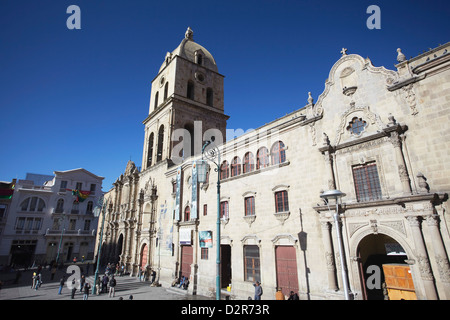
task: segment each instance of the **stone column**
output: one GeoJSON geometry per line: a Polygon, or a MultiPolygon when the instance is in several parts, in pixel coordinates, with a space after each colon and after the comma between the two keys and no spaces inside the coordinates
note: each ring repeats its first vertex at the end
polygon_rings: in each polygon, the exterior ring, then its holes
{"type": "Polygon", "coordinates": [[[332,240],[330,232],[331,228],[331,224],[326,221],[321,221],[322,230],[322,234],[323,242],[325,250],[325,256],[327,268],[328,286],[330,290],[334,291],[338,291],[336,276],[336,268],[333,253],[332,244],[332,240]]]}
{"type": "Polygon", "coordinates": [[[409,178],[406,163],[402,151],[402,146],[399,133],[395,131],[390,133],[390,140],[394,147],[395,155],[398,166],[398,171],[402,185],[404,195],[405,194],[412,194],[412,191],[409,178]]]}
{"type": "Polygon", "coordinates": [[[434,282],[434,278],[429,261],[427,254],[426,249],[421,230],[420,225],[421,223],[418,216],[406,216],[407,219],[410,225],[412,232],[412,237],[414,241],[416,252],[416,261],[418,262],[421,278],[423,282],[425,290],[425,295],[428,300],[438,300],[438,296],[434,282]]]}
{"type": "Polygon", "coordinates": [[[449,261],[441,235],[439,229],[439,216],[436,214],[432,214],[426,217],[432,240],[433,247],[436,261],[438,268],[440,279],[444,288],[445,298],[450,300],[450,270],[449,261]]]}

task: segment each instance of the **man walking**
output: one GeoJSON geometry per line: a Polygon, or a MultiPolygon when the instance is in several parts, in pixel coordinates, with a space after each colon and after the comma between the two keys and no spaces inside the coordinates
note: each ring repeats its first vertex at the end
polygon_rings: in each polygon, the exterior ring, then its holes
{"type": "Polygon", "coordinates": [[[115,281],[114,275],[113,275],[109,283],[110,288],[109,293],[109,297],[113,297],[115,296],[115,292],[116,280],[115,281]]]}

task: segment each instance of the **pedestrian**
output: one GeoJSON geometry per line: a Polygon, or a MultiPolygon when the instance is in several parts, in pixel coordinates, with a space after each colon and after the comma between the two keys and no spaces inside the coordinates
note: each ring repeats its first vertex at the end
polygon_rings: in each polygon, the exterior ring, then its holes
{"type": "Polygon", "coordinates": [[[84,291],[83,300],[88,300],[89,295],[91,287],[88,281],[86,281],[84,285],[84,291]]]}
{"type": "Polygon", "coordinates": [[[288,300],[299,300],[299,297],[297,293],[294,293],[294,291],[290,291],[290,294],[288,300]]]}
{"type": "Polygon", "coordinates": [[[60,286],[58,291],[58,295],[61,295],[62,291],[65,281],[64,276],[60,279],[60,286]]]}
{"type": "Polygon", "coordinates": [[[139,281],[141,282],[142,280],[142,271],[141,267],[139,267],[138,272],[139,281]]]}
{"type": "Polygon", "coordinates": [[[86,276],[82,275],[80,281],[80,292],[82,292],[84,285],[86,281],[85,277],[86,276]]]}
{"type": "Polygon", "coordinates": [[[105,274],[102,279],[102,293],[106,293],[107,291],[107,286],[109,282],[109,277],[105,274]]]}
{"type": "Polygon", "coordinates": [[[278,288],[275,296],[276,298],[276,300],[285,300],[284,294],[282,293],[282,289],[280,288],[278,288]]]}
{"type": "Polygon", "coordinates": [[[156,275],[156,271],[152,269],[151,273],[152,277],[151,281],[152,285],[155,281],[156,275]]]}
{"type": "Polygon", "coordinates": [[[109,291],[109,297],[114,297],[115,295],[115,291],[116,281],[114,277],[114,275],[113,275],[109,283],[110,290],[109,291]]]}
{"type": "Polygon", "coordinates": [[[72,288],[71,295],[71,299],[74,299],[77,288],[76,287],[76,282],[75,277],[72,281],[72,288]]]}
{"type": "Polygon", "coordinates": [[[255,295],[254,300],[261,300],[261,295],[262,297],[263,291],[261,285],[259,281],[256,281],[254,285],[255,289],[255,295]]]}
{"type": "Polygon", "coordinates": [[[33,289],[37,290],[38,290],[38,289],[41,285],[41,275],[40,273],[36,275],[35,288],[33,289]]]}
{"type": "Polygon", "coordinates": [[[37,275],[35,271],[32,275],[32,282],[31,289],[35,288],[36,281],[36,277],[37,275]]]}

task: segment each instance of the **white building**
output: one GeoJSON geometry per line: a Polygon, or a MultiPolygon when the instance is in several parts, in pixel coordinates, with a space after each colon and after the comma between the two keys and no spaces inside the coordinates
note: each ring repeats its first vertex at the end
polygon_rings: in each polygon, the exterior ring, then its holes
{"type": "Polygon", "coordinates": [[[42,184],[36,184],[37,180],[34,178],[44,175],[33,175],[33,180],[20,180],[16,183],[13,196],[6,214],[3,218],[5,223],[0,237],[0,264],[7,265],[29,265],[36,263],[50,262],[56,259],[60,248],[59,262],[71,261],[75,257],[89,259],[93,259],[96,232],[98,219],[93,215],[93,210],[102,194],[101,190],[103,177],[98,176],[84,169],[80,168],[66,171],[55,171],[52,179],[42,184]],[[88,194],[87,198],[77,201],[71,190],[80,190],[88,194]]]}

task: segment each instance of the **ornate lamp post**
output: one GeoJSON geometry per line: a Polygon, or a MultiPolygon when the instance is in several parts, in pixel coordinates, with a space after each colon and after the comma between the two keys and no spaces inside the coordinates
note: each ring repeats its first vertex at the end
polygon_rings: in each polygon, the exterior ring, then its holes
{"type": "Polygon", "coordinates": [[[206,182],[206,178],[209,165],[208,166],[207,159],[212,162],[216,165],[215,171],[218,172],[217,187],[217,223],[216,221],[217,229],[217,237],[216,244],[217,248],[216,261],[216,300],[220,300],[220,291],[221,287],[220,278],[220,265],[221,261],[220,252],[220,152],[217,146],[208,140],[204,145],[202,149],[202,160],[197,162],[198,182],[202,183],[206,182]],[[207,160],[206,160],[203,159],[204,155],[207,160]]]}
{"type": "Polygon", "coordinates": [[[104,204],[104,197],[102,196],[103,197],[99,198],[97,206],[94,208],[93,212],[95,217],[99,217],[101,213],[102,215],[102,224],[100,233],[100,237],[98,246],[97,255],[97,264],[95,273],[94,284],[92,287],[92,294],[96,294],[96,286],[98,278],[100,262],[103,233],[105,218],[105,213],[108,201],[108,199],[104,204]]]}
{"type": "Polygon", "coordinates": [[[59,258],[62,244],[64,232],[65,230],[65,214],[63,211],[61,219],[60,217],[59,219],[61,223],[61,221],[63,222],[61,234],[59,243],[57,255],[55,264],[57,268],[58,266],[59,258]]]}
{"type": "Polygon", "coordinates": [[[346,300],[350,300],[348,278],[345,264],[343,247],[342,240],[341,230],[339,226],[340,219],[339,216],[339,206],[338,199],[347,195],[339,190],[329,190],[322,193],[319,197],[326,199],[328,208],[331,214],[331,210],[329,204],[329,199],[335,199],[336,210],[333,216],[335,225],[337,239],[340,259],[341,263],[342,282],[343,282],[345,298],[346,300]]]}

